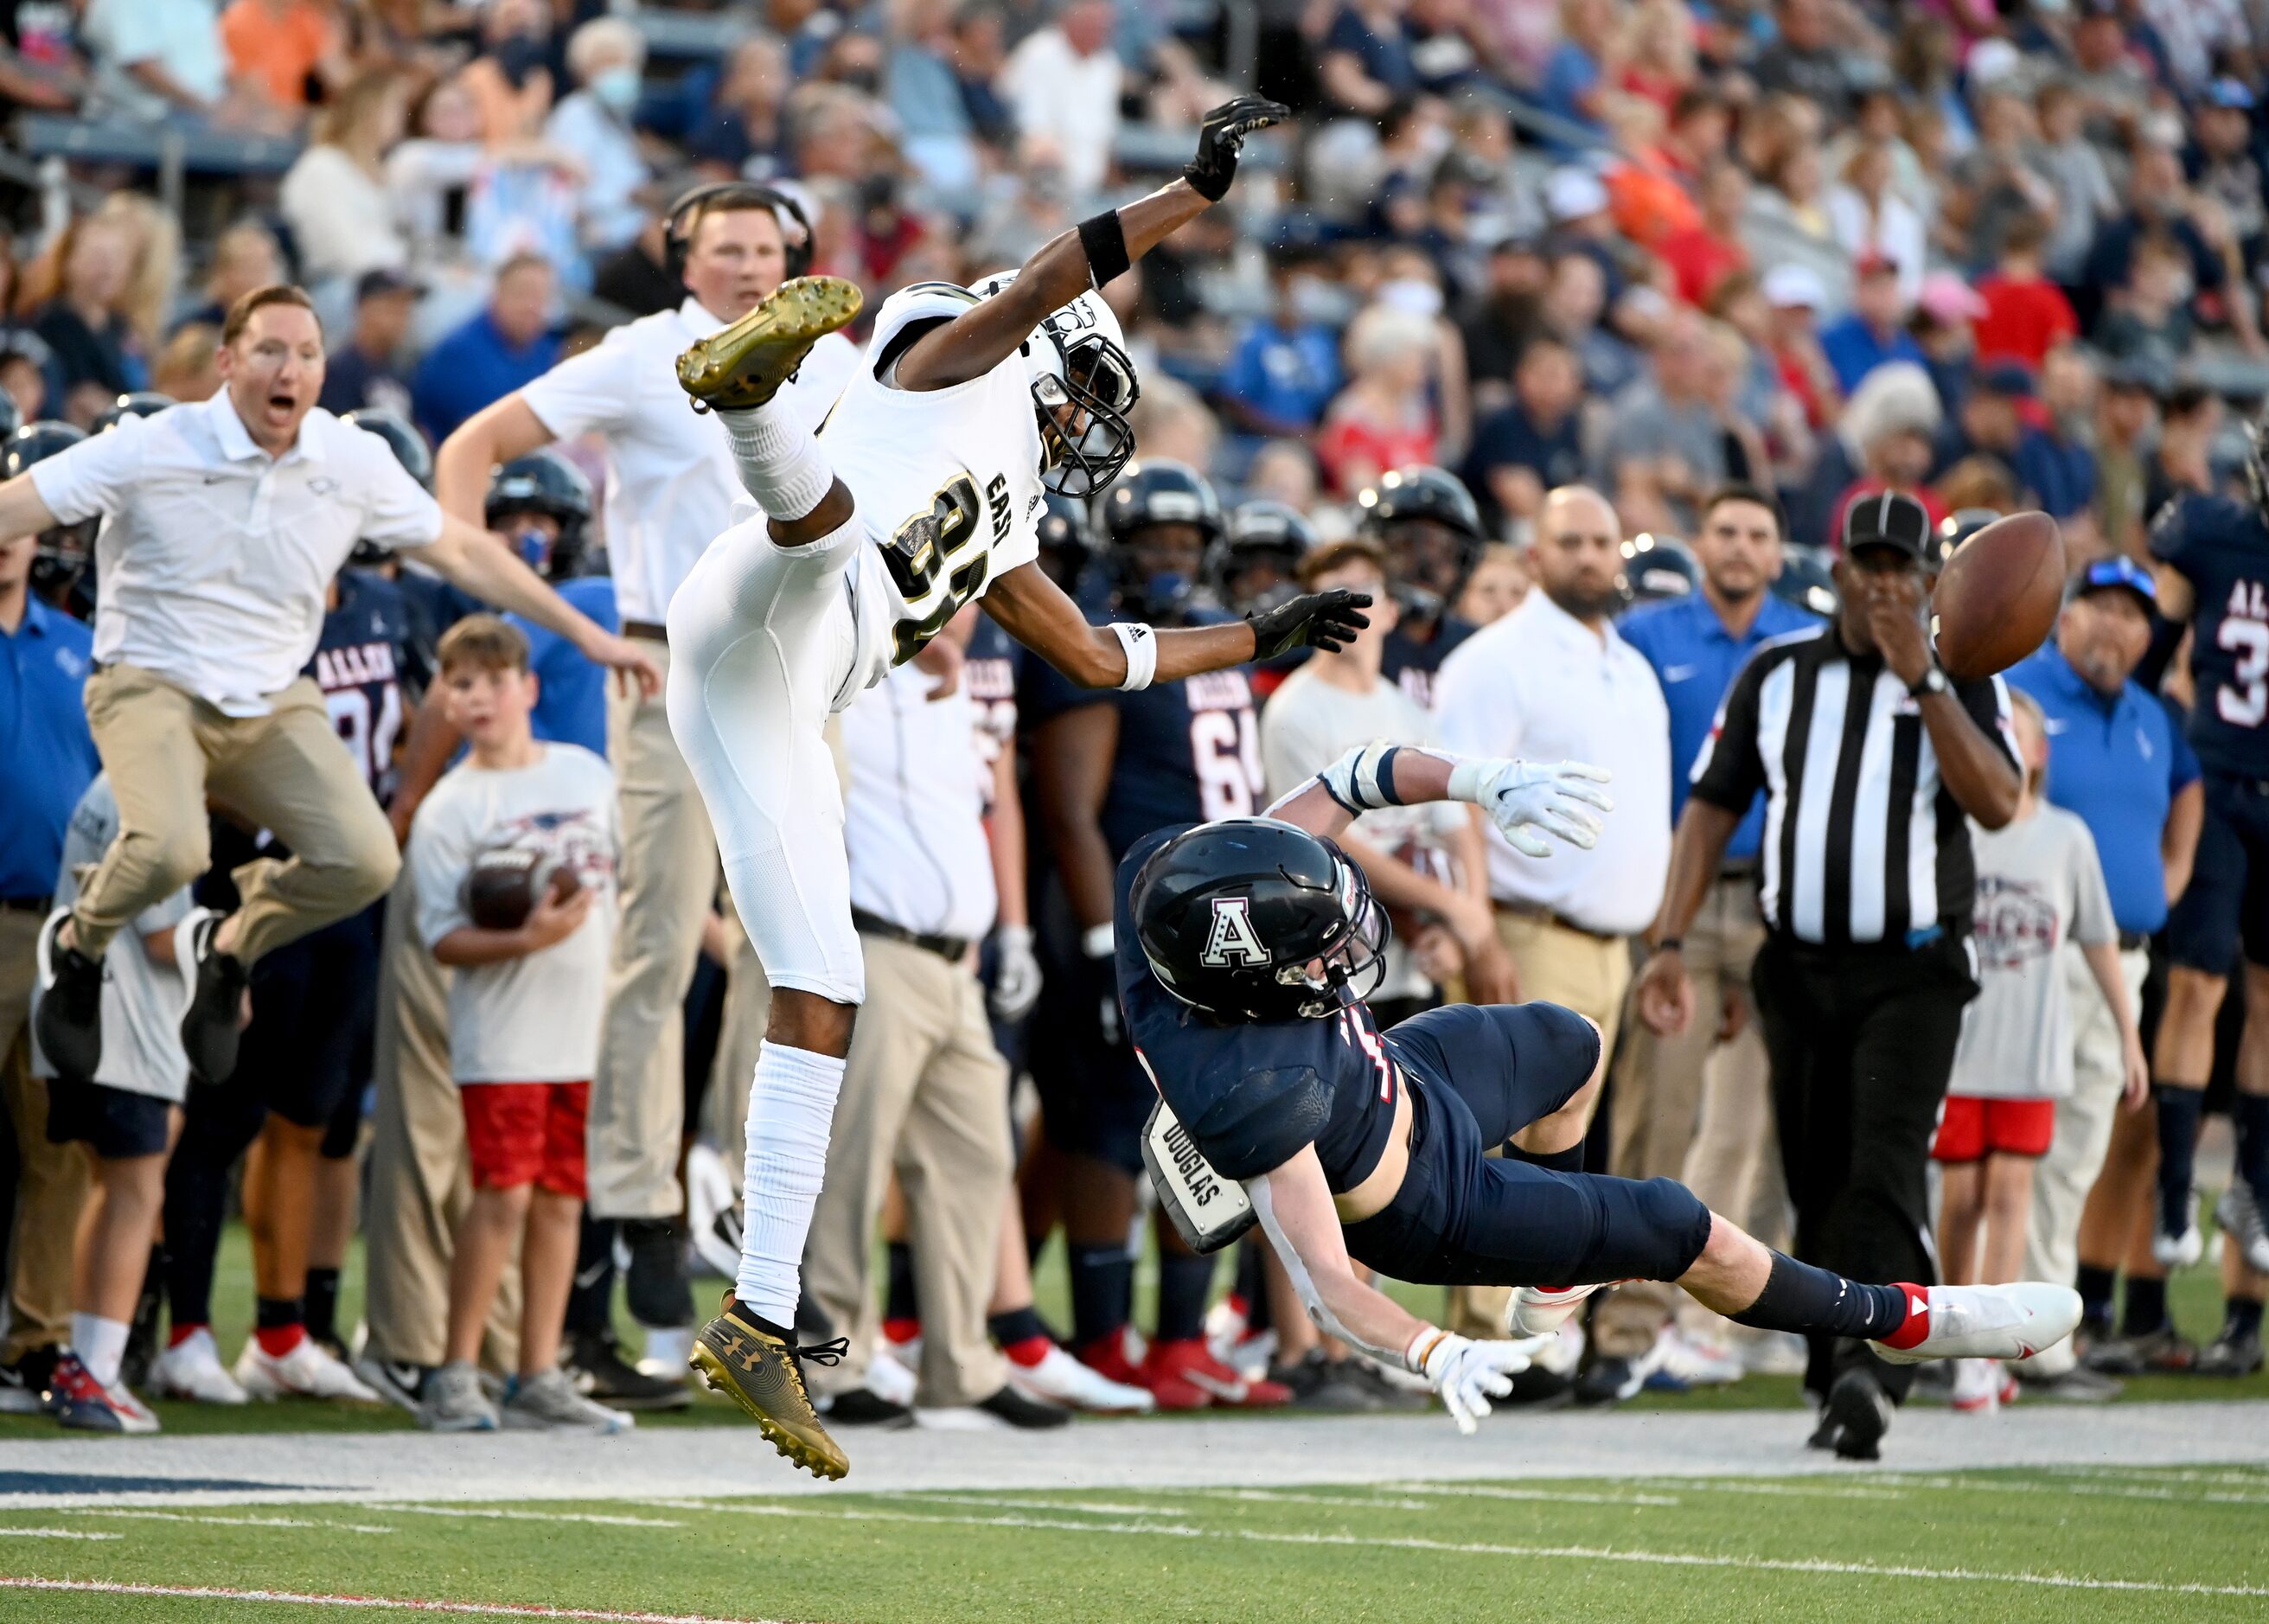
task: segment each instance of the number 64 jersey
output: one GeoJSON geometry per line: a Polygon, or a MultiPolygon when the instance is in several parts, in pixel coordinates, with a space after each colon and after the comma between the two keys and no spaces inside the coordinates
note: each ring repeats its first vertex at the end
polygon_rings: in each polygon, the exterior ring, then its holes
{"type": "Polygon", "coordinates": [[[2193,497],[2170,505],[2157,520],[2150,538],[2151,551],[2188,579],[2194,592],[2192,668],[2196,694],[2190,727],[2191,741],[2206,770],[2269,779],[2269,527],[2250,504],[2220,497],[2193,497]]]}

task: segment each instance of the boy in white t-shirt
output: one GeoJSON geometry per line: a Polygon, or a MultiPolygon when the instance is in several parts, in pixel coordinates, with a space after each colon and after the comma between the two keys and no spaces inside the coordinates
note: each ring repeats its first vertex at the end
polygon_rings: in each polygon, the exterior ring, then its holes
{"type": "MultiPolygon", "coordinates": [[[[85,1145],[93,1179],[78,1235],[71,1334],[49,1384],[49,1407],[67,1429],[147,1434],[160,1429],[158,1419],[121,1378],[121,1366],[164,1204],[166,1165],[181,1128],[189,1067],[178,1031],[188,987],[177,965],[177,941],[187,950],[183,922],[203,917],[186,886],[138,914],[114,942],[101,990],[102,1058],[92,1079],[62,1077],[34,1040],[33,1071],[49,1081],[47,1136],[53,1143],[85,1145]]],[[[85,790],[67,826],[54,899],[66,915],[79,894],[78,875],[99,862],[118,830],[121,817],[106,774],[85,790]]]]}
{"type": "Polygon", "coordinates": [[[505,1426],[610,1432],[631,1427],[631,1417],[580,1396],[557,1363],[585,1195],[585,1138],[589,1083],[597,1059],[615,910],[617,787],[605,761],[579,746],[536,742],[528,720],[538,694],[525,636],[497,616],[478,614],[458,622],[440,641],[438,663],[448,719],[469,743],[468,757],[442,779],[416,814],[407,853],[419,900],[418,931],[438,962],[454,968],[449,996],[452,1066],[465,1113],[474,1195],[455,1237],[445,1365],[427,1380],[419,1420],[435,1431],[488,1430],[505,1426]],[[536,902],[522,924],[508,930],[475,926],[464,898],[474,867],[484,855],[505,848],[535,856],[536,902]],[[483,1392],[475,1362],[505,1266],[519,1248],[523,1300],[518,1365],[499,1414],[483,1392]],[[547,879],[563,869],[580,883],[560,901],[547,879]]]}
{"type": "MultiPolygon", "coordinates": [[[[2127,1107],[2136,1110],[2148,1096],[2147,1067],[2117,957],[2117,931],[2094,839],[2080,817],[2042,799],[2049,752],[2041,707],[2029,695],[2013,690],[2014,728],[2027,774],[2015,817],[1999,830],[1971,830],[1977,878],[1974,939],[1981,991],[1968,1010],[1933,1151],[1943,1171],[1939,1242],[1943,1278],[1947,1284],[2001,1283],[2019,1279],[2026,1244],[2035,1163],[2053,1141],[2057,1102],[2073,1091],[2073,1025],[2063,967],[2067,943],[2078,948],[2122,1032],[2127,1107]]],[[[1990,1411],[2014,1397],[2014,1383],[1992,1359],[1955,1361],[1954,1404],[1960,1411],[1990,1411]]]]}

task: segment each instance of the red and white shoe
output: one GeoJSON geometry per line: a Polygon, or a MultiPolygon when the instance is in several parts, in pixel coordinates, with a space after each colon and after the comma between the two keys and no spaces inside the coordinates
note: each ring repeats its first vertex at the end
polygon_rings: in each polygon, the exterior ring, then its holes
{"type": "Polygon", "coordinates": [[[2001,1371],[1997,1361],[1979,1358],[1964,1358],[1953,1361],[1954,1376],[1950,1403],[1953,1409],[1961,1414],[1990,1414],[1999,1409],[2001,1371]]]}
{"type": "Polygon", "coordinates": [[[1507,1328],[1509,1335],[1516,1339],[1555,1334],[1588,1296],[1603,1288],[1601,1284],[1585,1284],[1562,1288],[1525,1286],[1515,1288],[1508,1306],[1507,1328]]]}
{"type": "Polygon", "coordinates": [[[1910,1305],[1907,1323],[1897,1332],[1872,1344],[1878,1355],[1888,1362],[1910,1364],[1946,1358],[2025,1359],[2067,1338],[2077,1326],[2082,1312],[2080,1295],[2070,1288],[2039,1281],[1984,1286],[1900,1286],[1910,1305]]]}
{"type": "Polygon", "coordinates": [[[1027,1365],[1012,1357],[1006,1362],[1007,1381],[1027,1397],[1091,1414],[1148,1414],[1156,1407],[1156,1398],[1147,1388],[1136,1383],[1114,1380],[1076,1358],[1051,1341],[1038,1360],[1027,1365]]]}
{"type": "Polygon", "coordinates": [[[1293,1394],[1286,1385],[1264,1378],[1248,1379],[1215,1356],[1201,1337],[1154,1343],[1142,1367],[1142,1378],[1162,1409],[1199,1408],[1208,1403],[1225,1407],[1275,1408],[1289,1403],[1293,1394]],[[1201,1403],[1187,1403],[1184,1390],[1201,1395],[1201,1403]]]}

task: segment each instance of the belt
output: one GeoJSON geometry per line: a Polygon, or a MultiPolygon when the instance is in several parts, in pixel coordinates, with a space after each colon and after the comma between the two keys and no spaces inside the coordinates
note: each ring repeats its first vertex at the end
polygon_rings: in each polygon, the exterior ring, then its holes
{"type": "Polygon", "coordinates": [[[1760,871],[1760,860],[1755,858],[1727,860],[1720,864],[1718,873],[1718,880],[1726,882],[1752,880],[1760,871]]]}
{"type": "Polygon", "coordinates": [[[915,932],[855,906],[852,911],[852,919],[855,928],[862,933],[874,934],[918,948],[956,963],[963,961],[972,943],[967,939],[915,932]]]}
{"type": "Polygon", "coordinates": [[[1494,904],[1498,912],[1558,927],[1607,943],[1620,943],[1625,939],[1621,934],[1597,930],[1577,922],[1548,908],[1499,902],[1494,904]]]}
{"type": "Polygon", "coordinates": [[[666,626],[661,624],[638,620],[625,620],[621,623],[621,634],[626,638],[668,643],[666,626]]]}
{"type": "Polygon", "coordinates": [[[2131,952],[2147,949],[2151,941],[2151,934],[2143,932],[2122,930],[2117,934],[2117,949],[2122,952],[2131,952]]]}
{"type": "Polygon", "coordinates": [[[0,912],[35,914],[43,917],[53,911],[53,898],[49,896],[35,897],[0,897],[0,912]]]}

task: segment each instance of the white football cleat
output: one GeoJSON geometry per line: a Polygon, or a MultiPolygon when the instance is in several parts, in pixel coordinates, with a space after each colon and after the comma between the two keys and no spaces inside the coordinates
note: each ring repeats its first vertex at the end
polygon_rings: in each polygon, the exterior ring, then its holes
{"type": "Polygon", "coordinates": [[[216,1343],[209,1328],[201,1328],[179,1343],[168,1347],[160,1355],[152,1372],[151,1385],[159,1396],[224,1406],[244,1406],[249,1397],[220,1361],[216,1343]]]}
{"type": "Polygon", "coordinates": [[[305,1338],[280,1359],[264,1353],[255,1337],[247,1342],[233,1369],[234,1379],[249,1398],[266,1400],[293,1397],[381,1405],[384,1399],[311,1338],[305,1338]]]}
{"type": "Polygon", "coordinates": [[[105,1385],[105,1395],[124,1433],[131,1435],[156,1434],[161,1430],[159,1420],[145,1403],[121,1380],[105,1385]]]}
{"type": "Polygon", "coordinates": [[[2199,1200],[2194,1192],[2191,1199],[2184,1228],[2180,1234],[2170,1234],[2163,1227],[2162,1221],[2154,1218],[2152,1244],[2153,1258],[2161,1266],[2170,1270],[2190,1267],[2199,1262],[2204,1254],[2205,1244],[2198,1220],[2199,1200]]]}
{"type": "Polygon", "coordinates": [[[1088,1413],[1106,1414],[1149,1414],[1156,1408],[1155,1397],[1147,1389],[1114,1381],[1074,1357],[1061,1347],[1051,1343],[1046,1355],[1037,1364],[1026,1366],[1007,1360],[1007,1378],[1010,1384],[1029,1398],[1088,1413]]]}
{"type": "Polygon", "coordinates": [[[1508,1305],[1506,1328],[1510,1337],[1519,1339],[1556,1333],[1587,1297],[1603,1288],[1604,1282],[1561,1288],[1523,1286],[1514,1289],[1508,1305]]]}
{"type": "Polygon", "coordinates": [[[2078,1325],[2082,1310],[2080,1295],[2070,1288],[2040,1282],[2020,1282],[2007,1285],[1928,1287],[1924,1304],[1913,1303],[1914,1288],[1909,1287],[1911,1310],[1928,1311],[1930,1331],[1915,1347],[1901,1349],[1876,1340],[1870,1345],[1876,1355],[1889,1363],[1913,1364],[1936,1359],[1972,1357],[2022,1360],[2066,1339],[2078,1325]]]}
{"type": "Polygon", "coordinates": [[[2258,1272],[2269,1273],[2269,1229],[2251,1190],[2242,1175],[2234,1175],[2214,1208],[2220,1233],[2239,1246],[2247,1266],[2258,1272]]]}

